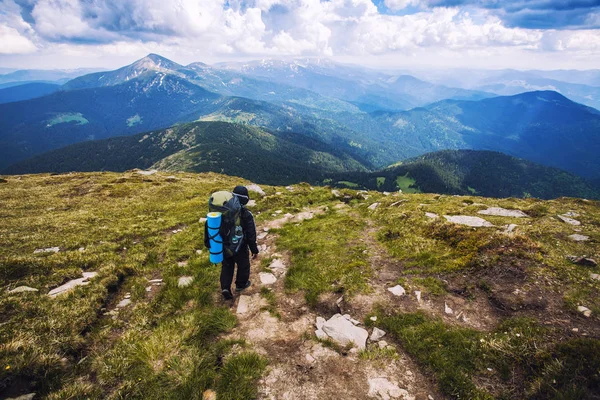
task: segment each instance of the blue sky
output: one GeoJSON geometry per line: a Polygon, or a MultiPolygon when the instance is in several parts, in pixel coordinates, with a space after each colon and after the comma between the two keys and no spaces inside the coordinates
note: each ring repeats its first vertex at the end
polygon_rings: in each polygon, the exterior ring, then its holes
{"type": "Polygon", "coordinates": [[[197,61],[209,62],[272,57],[325,57],[379,67],[423,67],[540,68],[547,69],[570,68],[586,69],[600,67],[600,0],[277,0],[0,0],[0,67],[69,68],[84,66],[117,67],[151,52],[158,53],[182,63],[197,61]]]}

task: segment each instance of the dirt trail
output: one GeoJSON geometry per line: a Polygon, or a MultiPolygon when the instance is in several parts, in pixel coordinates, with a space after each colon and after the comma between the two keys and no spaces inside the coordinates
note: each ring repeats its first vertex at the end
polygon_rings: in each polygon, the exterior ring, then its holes
{"type": "MultiPolygon", "coordinates": [[[[251,344],[253,350],[265,356],[269,361],[269,370],[260,383],[259,399],[417,399],[421,400],[442,398],[401,349],[396,349],[397,356],[378,360],[369,360],[360,356],[357,351],[341,352],[325,346],[314,337],[316,315],[306,304],[302,294],[286,294],[284,288],[285,273],[290,264],[289,254],[276,249],[276,234],[266,231],[290,222],[298,223],[311,218],[322,210],[307,210],[295,216],[288,215],[258,226],[258,234],[264,236],[258,243],[262,248],[260,257],[252,262],[252,287],[236,298],[234,305],[240,323],[228,337],[242,339],[251,344]],[[262,284],[260,277],[260,260],[270,256],[275,260],[272,269],[277,281],[272,284],[262,284]],[[280,319],[264,309],[268,302],[261,297],[260,290],[266,286],[273,290],[276,300],[276,311],[280,319]]],[[[348,309],[356,312],[352,317],[360,320],[369,310],[359,306],[360,298],[355,307],[352,299],[347,305],[348,309]]],[[[373,293],[365,296],[377,299],[385,295],[385,285],[375,284],[373,293]]],[[[378,344],[369,342],[369,348],[376,348],[378,344]]],[[[384,277],[376,279],[374,283],[385,281],[384,277]]],[[[331,315],[321,315],[327,319],[331,315]]],[[[385,274],[384,270],[377,273],[385,274]]]]}

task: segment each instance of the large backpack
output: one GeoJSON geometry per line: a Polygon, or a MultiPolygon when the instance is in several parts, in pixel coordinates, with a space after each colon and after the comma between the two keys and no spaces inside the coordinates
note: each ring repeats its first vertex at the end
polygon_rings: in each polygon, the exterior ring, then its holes
{"type": "Polygon", "coordinates": [[[224,257],[231,257],[237,254],[243,243],[243,230],[241,224],[241,217],[242,207],[238,198],[230,192],[224,191],[220,191],[212,194],[209,200],[209,212],[221,212],[221,225],[219,231],[221,237],[223,241],[223,247],[224,257]]]}

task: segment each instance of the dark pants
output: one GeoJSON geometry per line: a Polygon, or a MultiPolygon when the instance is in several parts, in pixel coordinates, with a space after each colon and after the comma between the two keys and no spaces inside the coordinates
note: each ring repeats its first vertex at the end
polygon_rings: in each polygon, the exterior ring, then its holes
{"type": "Polygon", "coordinates": [[[231,290],[231,286],[233,279],[235,266],[237,263],[236,287],[243,288],[247,284],[250,273],[250,261],[248,249],[241,249],[238,254],[230,258],[223,258],[222,267],[220,278],[221,290],[226,289],[231,290]]]}

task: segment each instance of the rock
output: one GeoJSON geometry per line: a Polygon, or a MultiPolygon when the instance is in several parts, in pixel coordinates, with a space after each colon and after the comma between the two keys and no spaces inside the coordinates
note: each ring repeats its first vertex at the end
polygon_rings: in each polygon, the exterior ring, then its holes
{"type": "Polygon", "coordinates": [[[237,310],[237,314],[243,314],[248,312],[250,308],[251,298],[251,297],[246,295],[242,295],[239,299],[237,310]]]}
{"type": "Polygon", "coordinates": [[[514,231],[517,227],[519,225],[514,224],[510,224],[505,227],[505,233],[510,233],[514,231]]]}
{"type": "Polygon", "coordinates": [[[598,280],[600,280],[600,274],[592,273],[590,273],[590,275],[591,279],[598,280]]]}
{"type": "Polygon", "coordinates": [[[418,303],[421,304],[421,295],[422,295],[421,291],[415,291],[415,294],[417,298],[418,303]]]}
{"type": "Polygon", "coordinates": [[[578,234],[573,234],[568,236],[571,240],[580,242],[583,241],[589,241],[589,236],[578,234]]]}
{"type": "Polygon", "coordinates": [[[217,393],[213,390],[209,389],[205,391],[204,391],[202,396],[202,400],[217,400],[217,393]]]}
{"type": "Polygon", "coordinates": [[[487,209],[479,211],[478,214],[496,216],[510,217],[519,218],[528,218],[529,216],[523,212],[519,210],[510,210],[498,207],[491,207],[487,209]]]}
{"type": "Polygon", "coordinates": [[[291,192],[292,192],[294,191],[294,187],[290,186],[286,186],[285,189],[291,192]]]}
{"type": "Polygon", "coordinates": [[[581,313],[587,318],[588,318],[591,316],[592,312],[590,309],[584,306],[579,306],[578,305],[577,310],[581,313]]]}
{"type": "Polygon", "coordinates": [[[196,252],[197,255],[201,255],[203,254],[203,250],[197,249],[196,252]]]}
{"type": "Polygon", "coordinates": [[[163,282],[163,279],[159,279],[161,278],[157,279],[153,279],[147,281],[150,283],[153,284],[158,284],[163,282]]]}
{"type": "Polygon", "coordinates": [[[145,288],[146,293],[147,292],[151,292],[152,290],[152,286],[149,286],[145,288]]]}
{"type": "Polygon", "coordinates": [[[86,248],[85,250],[85,247],[81,247],[77,250],[80,252],[85,252],[86,248]]]}
{"type": "Polygon", "coordinates": [[[36,292],[40,291],[38,289],[26,286],[20,286],[16,288],[9,291],[8,292],[8,293],[13,294],[28,292],[36,292]]]}
{"type": "Polygon", "coordinates": [[[573,211],[569,211],[569,212],[563,214],[564,216],[571,217],[575,217],[573,218],[579,217],[579,214],[573,211]]]}
{"type": "Polygon", "coordinates": [[[444,218],[448,221],[457,224],[469,226],[474,227],[490,227],[494,225],[480,217],[468,216],[452,216],[444,215],[444,218]]]}
{"type": "Polygon", "coordinates": [[[116,307],[119,308],[123,308],[127,306],[132,302],[130,298],[125,298],[119,302],[116,307]]]}
{"type": "Polygon", "coordinates": [[[388,343],[384,340],[380,340],[379,342],[378,340],[378,345],[380,349],[386,349],[384,348],[388,347],[388,343]]]}
{"type": "Polygon", "coordinates": [[[449,315],[453,314],[453,310],[448,306],[446,302],[445,301],[445,305],[444,312],[449,315]]]}
{"type": "Polygon", "coordinates": [[[306,354],[305,357],[306,361],[311,364],[315,362],[316,361],[314,357],[312,355],[308,354],[306,354]]]}
{"type": "Polygon", "coordinates": [[[318,330],[322,330],[322,328],[326,321],[323,317],[318,316],[316,319],[316,327],[318,330]]]}
{"type": "Polygon", "coordinates": [[[204,224],[207,220],[207,218],[203,217],[204,218],[200,218],[199,221],[200,224],[204,224]]]}
{"type": "Polygon", "coordinates": [[[558,215],[558,218],[562,220],[562,221],[566,223],[574,226],[578,226],[581,225],[581,222],[572,218],[568,217],[564,215],[558,215]]]}
{"type": "Polygon", "coordinates": [[[256,205],[256,201],[254,200],[249,200],[247,204],[246,203],[246,207],[255,207],[256,205]]]}
{"type": "Polygon", "coordinates": [[[595,260],[590,258],[586,258],[585,256],[581,257],[575,256],[569,255],[571,256],[567,256],[567,260],[568,259],[575,264],[583,266],[594,267],[598,265],[596,261],[595,260]]]}
{"type": "Polygon", "coordinates": [[[35,398],[36,394],[37,393],[30,393],[28,394],[23,395],[13,398],[7,398],[4,400],[31,400],[35,398]]]}
{"type": "Polygon", "coordinates": [[[277,280],[277,278],[272,273],[268,273],[260,272],[259,274],[259,278],[262,284],[265,285],[269,285],[274,284],[277,280]]]}
{"type": "Polygon", "coordinates": [[[158,172],[157,170],[153,169],[151,170],[146,170],[148,171],[141,170],[135,171],[139,174],[145,176],[149,176],[154,174],[158,172]]]}
{"type": "Polygon", "coordinates": [[[434,219],[438,219],[439,217],[440,216],[434,213],[428,212],[426,212],[425,215],[427,218],[434,219]]]}
{"type": "Polygon", "coordinates": [[[372,332],[371,337],[370,335],[370,340],[375,342],[380,340],[384,335],[385,337],[386,332],[376,327],[375,327],[372,332]]]}
{"type": "Polygon", "coordinates": [[[577,328],[572,328],[572,331],[577,333],[578,331],[579,333],[579,329],[577,328]]]}
{"type": "Polygon", "coordinates": [[[316,337],[321,340],[325,340],[329,339],[328,335],[321,329],[317,329],[315,332],[316,337]]]}
{"type": "Polygon", "coordinates": [[[401,389],[395,384],[391,382],[387,379],[382,377],[378,377],[376,378],[372,378],[368,380],[369,386],[369,390],[368,395],[369,397],[383,400],[387,400],[401,398],[408,399],[408,393],[405,389],[401,389]]]}
{"type": "Polygon", "coordinates": [[[330,192],[337,198],[341,197],[341,193],[337,190],[335,190],[335,189],[330,192]]]}
{"type": "Polygon", "coordinates": [[[90,283],[90,279],[95,277],[99,273],[95,272],[83,272],[83,277],[76,279],[70,281],[56,288],[51,290],[48,294],[51,298],[53,298],[59,295],[67,292],[78,286],[84,286],[90,283]]]}
{"type": "Polygon", "coordinates": [[[366,346],[366,341],[369,335],[365,329],[358,327],[354,325],[340,314],[336,314],[324,323],[322,330],[334,341],[343,346],[350,344],[354,344],[360,349],[364,349],[366,346]]]}
{"type": "Polygon", "coordinates": [[[262,240],[264,239],[268,236],[268,232],[263,232],[258,235],[257,234],[257,238],[258,240],[262,240]]]}
{"type": "Polygon", "coordinates": [[[374,210],[381,204],[379,203],[375,203],[371,204],[368,208],[370,210],[374,210]]]}
{"type": "Polygon", "coordinates": [[[360,321],[359,321],[355,319],[350,319],[350,322],[354,324],[355,325],[360,325],[360,321]]]}
{"type": "Polygon", "coordinates": [[[256,184],[252,184],[245,187],[251,192],[254,192],[260,195],[261,196],[265,196],[266,194],[260,186],[256,184]]]}
{"type": "Polygon", "coordinates": [[[179,261],[181,262],[177,262],[178,267],[183,267],[187,266],[188,262],[189,261],[179,261]]]}
{"type": "Polygon", "coordinates": [[[377,316],[373,316],[369,318],[371,319],[370,320],[374,322],[377,321],[377,316]]]}
{"type": "Polygon", "coordinates": [[[385,196],[389,196],[392,194],[390,192],[384,191],[383,194],[385,196]]]}
{"type": "Polygon", "coordinates": [[[270,269],[279,270],[286,270],[287,268],[287,267],[284,262],[280,259],[274,259],[269,266],[270,269]]]}
{"type": "Polygon", "coordinates": [[[178,279],[178,287],[182,288],[191,285],[194,279],[192,276],[183,276],[178,279]]]}
{"type": "Polygon", "coordinates": [[[404,288],[400,285],[397,285],[395,286],[387,289],[394,295],[397,296],[401,296],[405,294],[406,292],[404,288]]]}
{"type": "Polygon", "coordinates": [[[60,249],[59,247],[49,247],[51,248],[39,249],[34,250],[34,254],[45,253],[57,253],[61,250],[60,249]]]}

